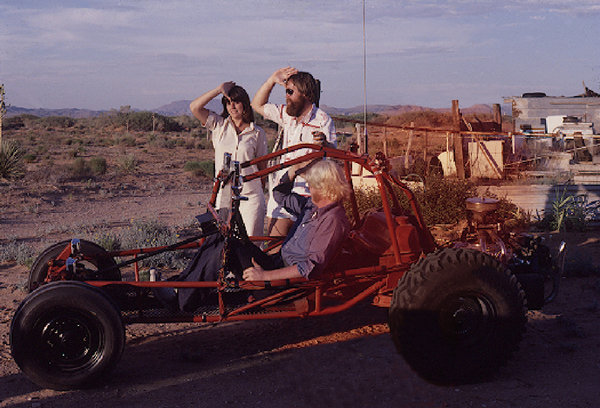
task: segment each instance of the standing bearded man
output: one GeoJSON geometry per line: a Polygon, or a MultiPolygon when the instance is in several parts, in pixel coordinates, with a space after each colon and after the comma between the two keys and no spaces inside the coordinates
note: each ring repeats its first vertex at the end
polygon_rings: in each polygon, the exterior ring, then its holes
{"type": "MultiPolygon", "coordinates": [[[[317,106],[320,96],[320,85],[309,72],[299,72],[296,68],[287,67],[279,69],[272,74],[258,90],[252,101],[252,108],[265,118],[278,124],[283,131],[280,145],[276,147],[276,151],[302,143],[317,143],[335,147],[337,143],[335,129],[332,118],[317,106]],[[276,83],[285,87],[285,105],[278,105],[267,102],[276,83]]],[[[267,205],[267,234],[273,236],[285,236],[294,222],[294,217],[278,204],[271,193],[267,205]]],[[[305,196],[310,194],[306,181],[299,176],[294,184],[293,192],[305,196]]],[[[306,154],[307,150],[301,149],[282,156],[282,160],[289,160],[306,154]]],[[[286,171],[285,169],[276,173],[270,189],[279,184],[280,179],[286,171]]]]}

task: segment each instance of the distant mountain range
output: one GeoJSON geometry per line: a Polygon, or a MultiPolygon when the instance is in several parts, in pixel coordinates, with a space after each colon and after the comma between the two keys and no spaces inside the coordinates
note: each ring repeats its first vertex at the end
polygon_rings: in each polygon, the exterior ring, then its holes
{"type": "MultiPolygon", "coordinates": [[[[390,115],[390,116],[397,115],[409,112],[420,111],[450,112],[451,108],[432,108],[415,105],[367,105],[367,112],[390,115]]],[[[341,115],[346,115],[361,114],[365,111],[363,106],[357,106],[350,108],[337,108],[324,105],[320,107],[329,114],[334,116],[341,115]]],[[[465,108],[460,108],[462,113],[492,113],[492,105],[480,104],[465,108]]]]}
{"type": "MultiPolygon", "coordinates": [[[[56,116],[65,116],[75,118],[79,118],[94,117],[117,111],[115,109],[108,111],[104,110],[98,111],[93,110],[72,108],[58,109],[35,108],[35,109],[8,106],[7,111],[7,117],[25,114],[29,114],[41,117],[56,116]]],[[[396,115],[413,111],[422,111],[431,110],[439,112],[448,112],[451,108],[431,108],[414,105],[367,105],[367,112],[391,115],[396,115]]],[[[189,109],[190,100],[181,100],[172,102],[149,111],[168,116],[192,115],[189,109]]],[[[362,114],[364,110],[363,106],[357,106],[350,108],[339,108],[323,105],[320,107],[330,115],[335,116],[358,114],[362,114]]],[[[492,113],[492,106],[484,104],[479,104],[465,108],[461,108],[462,113],[492,113]]],[[[214,99],[207,104],[207,108],[220,113],[223,108],[219,99],[214,99]]],[[[506,113],[508,108],[503,105],[502,110],[506,113]]],[[[135,111],[141,111],[138,109],[132,109],[135,111]]]]}

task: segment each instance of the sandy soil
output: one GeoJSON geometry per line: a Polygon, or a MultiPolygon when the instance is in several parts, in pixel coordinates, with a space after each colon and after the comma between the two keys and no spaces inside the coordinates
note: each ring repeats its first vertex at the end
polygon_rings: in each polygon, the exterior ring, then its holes
{"type": "MultiPolygon", "coordinates": [[[[597,375],[600,370],[600,244],[597,231],[584,234],[566,234],[569,245],[568,267],[571,275],[563,280],[559,297],[542,311],[530,312],[526,335],[513,359],[491,381],[466,386],[444,387],[429,384],[414,374],[394,349],[386,323],[387,311],[365,304],[338,315],[316,319],[230,323],[219,325],[177,324],[135,325],[127,326],[127,343],[122,360],[106,382],[92,389],[62,392],[41,389],[24,376],[11,358],[8,334],[12,314],[25,295],[22,287],[27,275],[26,268],[12,264],[0,264],[0,407],[216,407],[227,406],[250,407],[488,407],[596,407],[600,398],[597,375]]],[[[198,193],[189,184],[160,191],[135,192],[103,198],[99,195],[78,195],[52,203],[39,198],[35,212],[24,211],[30,196],[15,190],[11,192],[15,208],[4,207],[0,227],[3,237],[27,238],[40,249],[68,235],[70,228],[86,224],[105,223],[116,228],[126,224],[133,218],[157,218],[171,225],[184,225],[199,212],[198,201],[207,202],[207,189],[198,193]]],[[[550,236],[550,242],[555,243],[559,237],[550,236]]]]}

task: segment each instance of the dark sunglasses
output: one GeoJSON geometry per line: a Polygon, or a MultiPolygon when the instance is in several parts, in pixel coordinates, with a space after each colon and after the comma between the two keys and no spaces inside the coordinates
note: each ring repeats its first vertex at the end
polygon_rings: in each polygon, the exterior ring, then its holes
{"type": "Polygon", "coordinates": [[[286,94],[292,96],[294,94],[294,90],[289,88],[286,88],[286,94]]]}

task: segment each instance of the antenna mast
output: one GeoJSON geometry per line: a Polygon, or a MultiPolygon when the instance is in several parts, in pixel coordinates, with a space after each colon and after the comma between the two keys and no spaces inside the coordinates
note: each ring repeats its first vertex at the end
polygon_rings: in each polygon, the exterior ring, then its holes
{"type": "Polygon", "coordinates": [[[364,153],[368,153],[368,145],[367,122],[367,100],[366,65],[366,0],[363,0],[363,75],[364,97],[364,101],[363,118],[364,122],[363,126],[364,138],[364,153]]]}

